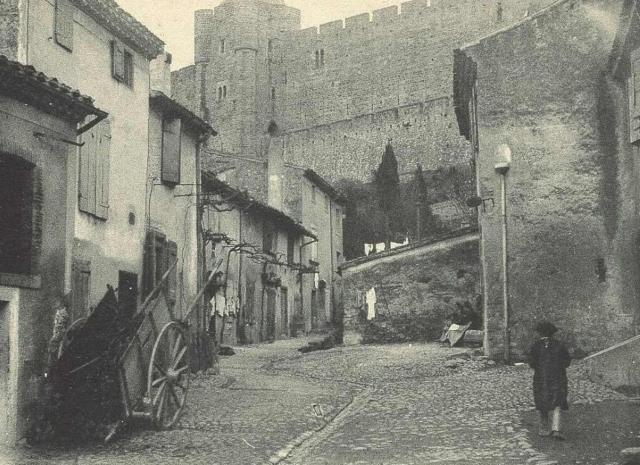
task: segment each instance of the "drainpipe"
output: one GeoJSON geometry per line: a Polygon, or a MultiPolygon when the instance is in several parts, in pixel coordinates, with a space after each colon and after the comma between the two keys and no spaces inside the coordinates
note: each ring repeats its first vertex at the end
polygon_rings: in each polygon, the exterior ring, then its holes
{"type": "Polygon", "coordinates": [[[330,251],[331,257],[330,262],[329,283],[328,283],[330,291],[329,306],[329,322],[333,324],[333,284],[334,262],[335,258],[334,243],[334,239],[333,214],[334,206],[333,201],[330,200],[329,205],[330,235],[329,233],[330,245],[330,251]]]}
{"type": "MultiPolygon", "coordinates": [[[[201,192],[201,152],[203,144],[209,139],[210,133],[205,133],[198,138],[196,146],[196,179],[195,183],[196,193],[196,238],[197,256],[199,262],[196,267],[197,271],[197,279],[198,287],[204,286],[204,276],[206,276],[206,253],[203,238],[203,231],[202,224],[204,216],[204,209],[201,192]]],[[[197,303],[200,310],[200,317],[197,321],[198,338],[203,337],[201,329],[203,327],[205,334],[208,327],[208,323],[204,303],[204,292],[197,303]]],[[[204,366],[208,367],[212,366],[216,363],[217,355],[214,348],[214,353],[208,354],[209,342],[207,337],[206,342],[207,351],[204,352],[209,356],[210,360],[205,360],[204,366]]],[[[202,367],[202,360],[199,361],[202,367]]]]}

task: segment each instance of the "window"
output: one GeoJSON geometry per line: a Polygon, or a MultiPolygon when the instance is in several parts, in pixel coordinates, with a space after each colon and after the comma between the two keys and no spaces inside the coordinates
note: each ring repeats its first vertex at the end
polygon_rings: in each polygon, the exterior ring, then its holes
{"type": "MultiPolygon", "coordinates": [[[[145,244],[144,264],[143,275],[143,299],[147,297],[159,283],[164,275],[177,260],[177,243],[167,240],[166,236],[161,232],[152,230],[148,232],[145,244]]],[[[166,287],[167,295],[170,301],[176,302],[177,276],[177,267],[173,267],[173,269],[167,280],[166,287]]]]}
{"type": "Polygon", "coordinates": [[[0,157],[0,216],[0,273],[19,274],[32,274],[35,239],[34,241],[34,225],[37,215],[34,214],[35,198],[35,174],[33,165],[18,157],[2,153],[0,157]]]}
{"type": "Polygon", "coordinates": [[[87,316],[89,309],[90,288],[91,276],[91,264],[89,261],[74,259],[72,267],[72,294],[70,318],[72,322],[87,316]]]}
{"type": "Polygon", "coordinates": [[[134,316],[137,308],[138,286],[138,276],[137,274],[124,271],[119,271],[118,294],[119,311],[124,316],[130,318],[134,316]]]}
{"type": "Polygon", "coordinates": [[[272,87],[271,92],[271,99],[274,100],[276,99],[276,88],[274,87],[272,87]]]}
{"type": "Polygon", "coordinates": [[[277,250],[277,231],[274,226],[274,225],[266,221],[263,224],[263,251],[266,253],[275,253],[277,250]]]}
{"type": "Polygon", "coordinates": [[[161,178],[162,182],[175,185],[180,183],[181,147],[181,133],[182,124],[179,118],[173,119],[164,119],[162,125],[162,151],[161,178]]]}
{"type": "Polygon", "coordinates": [[[323,67],[325,63],[325,53],[324,49],[320,49],[315,51],[315,67],[318,68],[323,67]]]}
{"type": "Polygon", "coordinates": [[[80,149],[79,210],[102,219],[108,219],[109,199],[110,149],[111,131],[109,120],[104,120],[82,135],[82,140],[84,144],[80,149]]]}
{"type": "Polygon", "coordinates": [[[220,39],[219,46],[219,53],[222,54],[226,53],[226,40],[224,39],[220,39]]]}
{"type": "Polygon", "coordinates": [[[628,82],[627,89],[629,104],[629,123],[630,143],[634,144],[635,143],[640,142],[640,48],[631,52],[630,61],[630,76],[628,82]]]}
{"type": "Polygon", "coordinates": [[[74,7],[71,5],[70,0],[55,0],[55,18],[54,35],[56,43],[69,51],[73,50],[74,18],[74,7]]]}
{"type": "Polygon", "coordinates": [[[290,265],[294,264],[295,260],[295,238],[293,234],[289,234],[287,240],[287,263],[290,265]]]}
{"type": "Polygon", "coordinates": [[[217,90],[217,95],[218,101],[221,101],[227,98],[228,92],[226,84],[219,84],[217,90]]]}
{"type": "Polygon", "coordinates": [[[127,50],[121,42],[113,40],[112,43],[112,76],[118,81],[130,87],[133,87],[134,79],[134,74],[133,57],[132,53],[127,50]]]}

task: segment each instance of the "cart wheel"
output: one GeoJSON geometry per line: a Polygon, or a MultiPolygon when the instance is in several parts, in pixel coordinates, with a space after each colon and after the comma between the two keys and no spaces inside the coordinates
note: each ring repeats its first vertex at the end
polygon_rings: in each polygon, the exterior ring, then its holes
{"type": "Polygon", "coordinates": [[[170,322],[163,327],[153,347],[148,372],[148,396],[150,400],[151,416],[154,423],[159,429],[167,429],[172,427],[178,420],[184,409],[189,385],[189,358],[186,334],[183,328],[177,322],[170,322]]]}

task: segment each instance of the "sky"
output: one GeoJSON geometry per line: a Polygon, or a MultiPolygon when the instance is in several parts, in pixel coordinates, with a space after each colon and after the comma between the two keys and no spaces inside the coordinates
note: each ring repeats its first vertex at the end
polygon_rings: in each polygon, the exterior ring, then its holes
{"type": "MultiPolygon", "coordinates": [[[[172,69],[175,70],[193,63],[193,23],[194,11],[200,9],[212,9],[219,4],[221,0],[117,0],[121,7],[127,11],[143,23],[166,43],[166,49],[173,54],[173,62],[172,69]]],[[[302,11],[302,28],[316,25],[385,7],[399,4],[401,0],[285,0],[286,4],[302,11]]]]}

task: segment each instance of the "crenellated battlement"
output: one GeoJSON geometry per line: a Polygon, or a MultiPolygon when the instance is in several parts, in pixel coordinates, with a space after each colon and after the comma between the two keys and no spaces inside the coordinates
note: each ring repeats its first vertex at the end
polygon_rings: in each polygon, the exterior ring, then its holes
{"type": "Polygon", "coordinates": [[[439,30],[448,27],[452,21],[464,29],[466,24],[480,21],[502,23],[514,22],[522,18],[529,10],[529,2],[521,0],[409,0],[396,5],[383,8],[307,28],[291,33],[290,38],[293,42],[303,46],[325,41],[343,40],[347,42],[365,37],[387,36],[394,33],[410,30],[423,29],[439,30]]]}
{"type": "Polygon", "coordinates": [[[260,157],[260,138],[271,120],[287,133],[290,155],[306,166],[312,166],[329,179],[344,177],[362,179],[367,178],[378,161],[379,149],[392,137],[405,168],[410,169],[417,163],[434,167],[460,161],[468,155],[466,143],[459,136],[451,102],[453,58],[454,49],[520,21],[524,16],[556,0],[410,0],[391,6],[306,28],[300,30],[300,11],[285,5],[245,0],[220,3],[214,10],[198,10],[195,17],[196,63],[211,64],[197,68],[203,73],[197,89],[203,93],[198,100],[216,122],[220,134],[217,141],[226,148],[260,157]]]}

